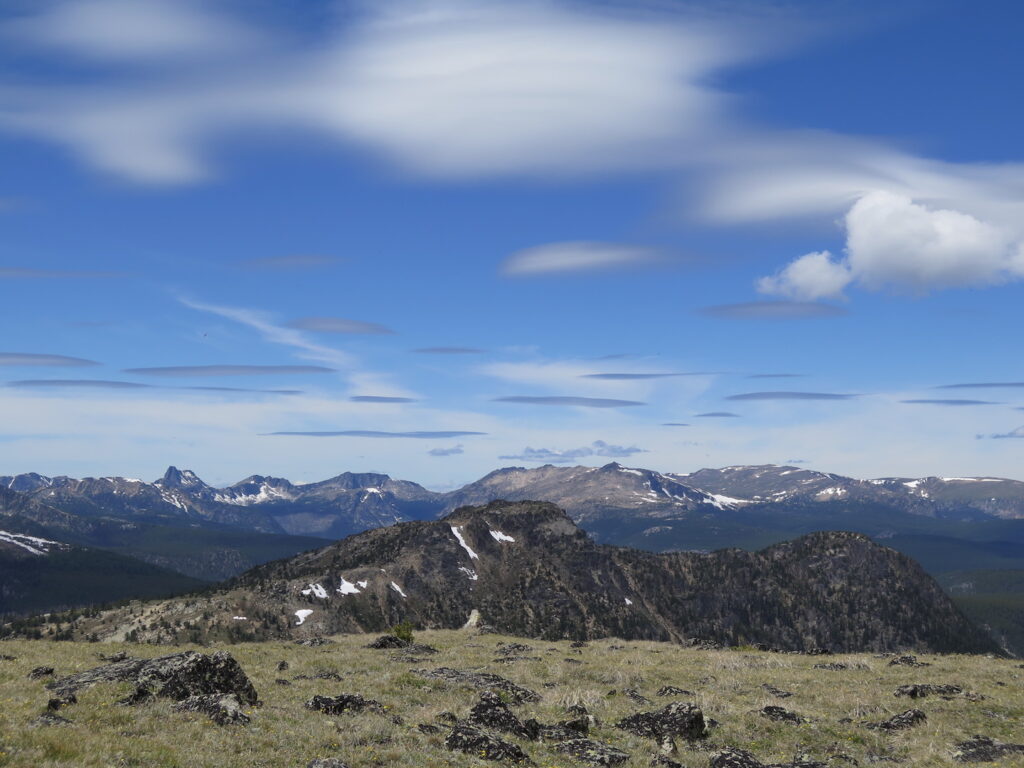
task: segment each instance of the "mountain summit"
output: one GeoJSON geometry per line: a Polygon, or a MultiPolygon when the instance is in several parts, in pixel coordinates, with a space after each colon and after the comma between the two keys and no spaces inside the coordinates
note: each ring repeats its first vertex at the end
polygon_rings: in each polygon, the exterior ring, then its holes
{"type": "MultiPolygon", "coordinates": [[[[202,639],[228,635],[258,639],[297,638],[341,632],[379,631],[406,619],[424,628],[457,628],[474,616],[510,635],[581,639],[605,637],[682,641],[692,637],[728,644],[761,643],[792,650],[893,651],[996,652],[996,644],[961,616],[936,583],[907,557],[853,533],[817,533],[754,553],[731,549],[713,553],[653,553],[595,544],[563,511],[550,503],[497,501],[483,506],[459,508],[439,521],[403,523],[358,534],[323,548],[252,569],[215,592],[181,599],[149,608],[153,621],[154,639],[202,639]],[[167,635],[170,623],[190,628],[182,638],[167,635]]],[[[113,638],[133,621],[123,608],[103,616],[101,624],[113,638]]]]}

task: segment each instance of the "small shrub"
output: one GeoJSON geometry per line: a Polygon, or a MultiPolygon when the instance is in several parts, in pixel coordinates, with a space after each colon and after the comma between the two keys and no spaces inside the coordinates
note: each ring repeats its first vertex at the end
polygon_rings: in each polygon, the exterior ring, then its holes
{"type": "Polygon", "coordinates": [[[394,636],[408,643],[412,643],[414,639],[413,626],[410,621],[404,621],[392,627],[391,632],[394,636]]]}

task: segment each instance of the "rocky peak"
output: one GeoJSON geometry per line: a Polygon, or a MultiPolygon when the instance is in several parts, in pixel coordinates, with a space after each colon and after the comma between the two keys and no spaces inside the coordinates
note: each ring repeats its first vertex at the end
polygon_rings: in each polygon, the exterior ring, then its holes
{"type": "Polygon", "coordinates": [[[157,480],[155,484],[165,488],[176,488],[191,489],[205,487],[206,485],[195,473],[190,470],[180,470],[173,466],[169,466],[162,478],[157,480]]]}

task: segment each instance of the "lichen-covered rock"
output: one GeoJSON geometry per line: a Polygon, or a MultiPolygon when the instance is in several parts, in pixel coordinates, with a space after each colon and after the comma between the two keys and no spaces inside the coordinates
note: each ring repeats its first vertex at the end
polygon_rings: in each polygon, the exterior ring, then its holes
{"type": "Polygon", "coordinates": [[[371,649],[390,649],[403,648],[407,647],[410,643],[394,635],[382,635],[364,647],[371,649]]]}
{"type": "Polygon", "coordinates": [[[930,664],[923,662],[919,662],[915,655],[900,655],[890,660],[888,664],[890,666],[899,666],[922,667],[930,666],[930,664]]]}
{"type": "Polygon", "coordinates": [[[316,758],[307,764],[306,768],[349,768],[347,764],[337,758],[331,757],[326,758],[316,758]]]}
{"type": "Polygon", "coordinates": [[[932,695],[937,695],[943,698],[961,697],[976,701],[985,699],[982,695],[965,691],[961,686],[946,684],[912,684],[899,686],[893,694],[897,697],[908,697],[912,699],[923,698],[932,695]]]}
{"type": "Polygon", "coordinates": [[[957,744],[953,757],[956,761],[965,762],[990,762],[1010,754],[1019,753],[1024,753],[1024,744],[1014,744],[1000,742],[991,738],[976,735],[970,739],[957,744]]]}
{"type": "Polygon", "coordinates": [[[328,638],[318,637],[312,637],[294,641],[296,645],[311,647],[318,647],[334,642],[328,638]]]}
{"type": "Polygon", "coordinates": [[[33,680],[40,679],[44,677],[52,676],[54,673],[54,667],[46,666],[40,666],[31,670],[28,674],[28,678],[33,680]]]}
{"type": "Polygon", "coordinates": [[[383,712],[383,707],[379,702],[364,697],[358,694],[350,694],[344,693],[334,697],[330,697],[318,695],[307,701],[305,707],[312,710],[322,712],[329,715],[339,715],[347,711],[358,712],[367,709],[378,712],[383,712]]]}
{"type": "Polygon", "coordinates": [[[251,718],[242,711],[240,700],[236,694],[204,694],[200,695],[194,695],[178,702],[171,708],[176,712],[193,712],[207,715],[212,721],[221,726],[232,725],[243,725],[251,722],[251,718]]]}
{"type": "Polygon", "coordinates": [[[514,642],[512,643],[500,643],[497,647],[496,651],[499,655],[508,656],[525,654],[533,650],[532,646],[514,642]]]}
{"type": "Polygon", "coordinates": [[[431,679],[441,679],[468,687],[479,691],[490,690],[498,690],[507,694],[517,703],[540,701],[541,697],[535,692],[517,685],[497,674],[469,672],[443,667],[432,670],[413,670],[414,674],[431,679]]]}
{"type": "Polygon", "coordinates": [[[709,768],[764,768],[764,764],[762,763],[749,751],[737,748],[725,748],[712,754],[709,761],[709,768]]]}
{"type": "Polygon", "coordinates": [[[760,686],[769,694],[777,698],[787,698],[793,696],[793,692],[785,691],[767,683],[760,686]]]}
{"type": "Polygon", "coordinates": [[[73,692],[65,695],[49,698],[47,705],[47,710],[53,712],[70,705],[77,704],[77,698],[73,692]]]}
{"type": "Polygon", "coordinates": [[[665,685],[657,691],[657,696],[663,697],[670,696],[692,696],[694,692],[672,685],[665,685]]]}
{"type": "Polygon", "coordinates": [[[241,703],[251,705],[258,702],[256,690],[236,660],[224,651],[209,655],[189,651],[150,659],[127,659],[62,678],[47,686],[61,694],[73,693],[85,687],[104,682],[134,682],[137,691],[129,697],[129,703],[141,701],[151,696],[157,696],[179,701],[195,695],[214,694],[236,694],[241,703]]]}
{"type": "Polygon", "coordinates": [[[64,726],[74,725],[73,721],[49,711],[47,711],[38,716],[31,724],[37,727],[64,726]]]}
{"type": "Polygon", "coordinates": [[[616,727],[638,735],[659,740],[665,736],[671,737],[680,736],[688,740],[700,739],[707,735],[708,727],[701,709],[692,703],[674,702],[655,712],[639,713],[625,718],[616,723],[616,727]]]}
{"type": "Polygon", "coordinates": [[[579,761],[598,766],[616,766],[626,761],[631,757],[628,753],[606,744],[589,739],[575,739],[555,744],[553,748],[557,751],[571,756],[579,761]]]}
{"type": "Polygon", "coordinates": [[[780,706],[771,705],[763,707],[760,711],[760,715],[770,720],[777,722],[790,722],[798,724],[808,722],[805,718],[780,706]]]}
{"type": "Polygon", "coordinates": [[[458,751],[488,760],[506,761],[516,763],[532,764],[530,758],[519,746],[496,737],[479,728],[464,724],[456,724],[445,739],[445,747],[452,751],[458,751]]]}
{"type": "Polygon", "coordinates": [[[927,720],[925,713],[918,709],[910,709],[895,715],[884,721],[868,725],[869,728],[890,731],[906,729],[921,724],[927,720]]]}
{"type": "Polygon", "coordinates": [[[651,700],[644,696],[638,691],[635,689],[630,688],[623,690],[623,693],[636,703],[641,704],[652,704],[651,700]]]}
{"type": "Polygon", "coordinates": [[[479,701],[473,706],[467,719],[470,725],[488,728],[533,740],[537,738],[537,731],[526,727],[504,702],[499,695],[490,690],[480,693],[479,701]]]}

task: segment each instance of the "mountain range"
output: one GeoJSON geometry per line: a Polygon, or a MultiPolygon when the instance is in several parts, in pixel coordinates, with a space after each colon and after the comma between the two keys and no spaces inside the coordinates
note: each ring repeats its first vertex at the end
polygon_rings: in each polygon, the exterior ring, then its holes
{"type": "MultiPolygon", "coordinates": [[[[226,579],[262,562],[289,556],[361,531],[413,520],[434,520],[465,505],[480,505],[496,499],[550,501],[563,509],[598,542],[656,551],[709,551],[730,547],[754,550],[816,531],[845,530],[861,533],[913,557],[950,589],[955,585],[977,585],[956,593],[957,601],[1010,646],[1024,652],[1024,593],[991,593],[984,584],[1015,584],[1013,574],[1024,569],[1024,482],[997,478],[950,477],[858,479],[791,466],[735,466],[675,475],[611,463],[601,467],[501,468],[457,490],[441,493],[378,473],[344,473],[321,482],[298,484],[272,476],[254,475],[227,487],[211,487],[192,472],[171,467],[155,482],[116,477],[78,479],[28,474],[0,477],[0,529],[33,535],[76,546],[110,551],[205,581],[226,579]],[[979,608],[990,604],[997,595],[999,609],[979,608]]],[[[12,602],[0,598],[0,613],[13,611],[12,602]]]]}

